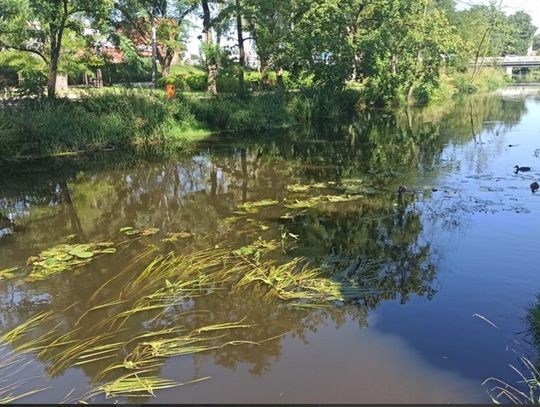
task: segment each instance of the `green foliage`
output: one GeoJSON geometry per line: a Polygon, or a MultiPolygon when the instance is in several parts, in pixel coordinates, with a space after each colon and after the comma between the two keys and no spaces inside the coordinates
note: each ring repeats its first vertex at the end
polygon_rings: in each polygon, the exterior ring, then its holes
{"type": "MultiPolygon", "coordinates": [[[[62,52],[71,37],[73,43],[80,45],[85,21],[90,19],[96,24],[109,16],[113,2],[112,0],[26,0],[22,1],[2,0],[2,11],[6,10],[6,16],[2,15],[0,19],[0,48],[11,49],[38,55],[52,72],[62,72],[61,56],[70,52],[62,52]]],[[[49,96],[54,98],[56,90],[56,75],[50,75],[48,83],[49,96]]]]}
{"type": "Polygon", "coordinates": [[[233,93],[238,91],[238,78],[234,76],[228,75],[218,75],[216,82],[217,87],[217,91],[221,93],[233,93]]]}
{"type": "Polygon", "coordinates": [[[202,99],[198,100],[193,100],[192,109],[197,120],[208,125],[213,130],[227,130],[231,131],[248,130],[256,130],[286,125],[291,124],[292,120],[286,109],[287,99],[279,95],[262,95],[259,97],[254,97],[243,100],[243,99],[219,97],[209,100],[202,99]]]}
{"type": "Polygon", "coordinates": [[[43,96],[45,84],[47,80],[46,69],[46,64],[36,56],[31,54],[17,51],[4,51],[0,53],[0,67],[6,70],[15,81],[11,80],[10,85],[15,85],[17,95],[22,96],[27,96],[31,95],[38,96],[43,96]]]}
{"type": "Polygon", "coordinates": [[[270,93],[241,99],[234,97],[201,98],[178,95],[173,101],[167,101],[163,92],[126,90],[118,91],[106,90],[83,96],[77,101],[63,100],[42,102],[31,100],[23,101],[16,107],[9,107],[0,111],[0,157],[14,157],[24,155],[47,155],[71,151],[123,147],[154,142],[181,141],[190,136],[200,136],[213,131],[236,131],[269,129],[322,118],[336,118],[353,113],[358,105],[360,93],[352,88],[340,94],[331,94],[314,88],[297,93],[270,93]]]}
{"type": "Polygon", "coordinates": [[[34,101],[25,101],[16,108],[5,109],[0,112],[0,145],[0,156],[10,156],[30,154],[52,154],[58,152],[125,146],[135,142],[143,142],[156,138],[162,138],[169,115],[168,107],[164,100],[156,95],[141,92],[125,91],[118,93],[104,93],[90,97],[84,97],[77,101],[38,102],[34,101]]]}
{"type": "Polygon", "coordinates": [[[28,265],[32,267],[32,271],[28,277],[28,281],[39,281],[69,270],[86,265],[93,261],[96,257],[106,254],[113,254],[117,251],[112,242],[102,242],[100,243],[78,244],[61,244],[41,252],[38,256],[32,257],[28,260],[28,265]]]}
{"type": "Polygon", "coordinates": [[[191,91],[204,91],[207,89],[208,75],[202,72],[198,72],[193,74],[186,77],[185,80],[187,85],[191,91]]]}
{"type": "Polygon", "coordinates": [[[505,49],[505,53],[509,54],[526,55],[530,45],[532,45],[534,35],[537,29],[537,27],[532,24],[532,19],[530,15],[523,11],[519,11],[508,17],[508,23],[512,28],[512,33],[508,40],[505,49]]]}

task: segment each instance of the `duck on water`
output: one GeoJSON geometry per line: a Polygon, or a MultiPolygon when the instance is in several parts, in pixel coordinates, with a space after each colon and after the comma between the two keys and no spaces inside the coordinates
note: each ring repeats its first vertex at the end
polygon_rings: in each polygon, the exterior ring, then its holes
{"type": "Polygon", "coordinates": [[[515,165],[514,168],[516,174],[520,172],[526,172],[531,171],[531,167],[525,167],[527,166],[521,167],[519,165],[515,165]]]}

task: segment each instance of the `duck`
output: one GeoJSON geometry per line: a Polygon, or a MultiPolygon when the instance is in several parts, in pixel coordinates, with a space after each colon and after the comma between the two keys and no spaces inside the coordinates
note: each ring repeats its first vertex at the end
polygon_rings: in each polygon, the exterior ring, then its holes
{"type": "Polygon", "coordinates": [[[519,172],[527,172],[531,170],[531,168],[529,167],[520,167],[519,165],[515,165],[514,168],[516,175],[519,172]]]}
{"type": "Polygon", "coordinates": [[[532,192],[535,193],[540,189],[540,187],[539,183],[535,181],[536,182],[533,182],[530,186],[532,192]]]}

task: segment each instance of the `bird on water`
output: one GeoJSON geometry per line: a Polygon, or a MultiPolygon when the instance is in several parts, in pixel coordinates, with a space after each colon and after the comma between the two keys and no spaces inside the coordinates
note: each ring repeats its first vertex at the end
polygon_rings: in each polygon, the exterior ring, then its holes
{"type": "Polygon", "coordinates": [[[519,172],[527,172],[531,170],[531,168],[529,167],[520,167],[519,165],[515,165],[514,168],[516,175],[519,172]]]}

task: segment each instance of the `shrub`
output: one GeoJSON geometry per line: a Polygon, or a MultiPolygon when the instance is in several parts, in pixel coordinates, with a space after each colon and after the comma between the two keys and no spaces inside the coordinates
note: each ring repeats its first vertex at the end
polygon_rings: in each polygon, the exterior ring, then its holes
{"type": "Polygon", "coordinates": [[[217,87],[217,91],[221,93],[234,93],[238,91],[239,85],[238,78],[234,76],[226,75],[218,75],[216,82],[217,87]]]}
{"type": "Polygon", "coordinates": [[[196,73],[186,77],[185,80],[187,85],[191,91],[205,91],[207,90],[208,76],[206,73],[196,73]]]}

